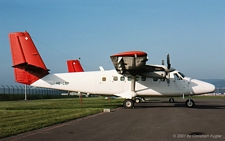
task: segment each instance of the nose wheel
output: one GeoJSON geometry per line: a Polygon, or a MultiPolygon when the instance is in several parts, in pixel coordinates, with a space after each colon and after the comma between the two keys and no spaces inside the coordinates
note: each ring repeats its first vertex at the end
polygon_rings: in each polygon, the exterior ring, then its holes
{"type": "Polygon", "coordinates": [[[188,108],[190,108],[194,107],[195,104],[193,100],[192,99],[188,99],[188,101],[187,99],[185,103],[188,108]]]}

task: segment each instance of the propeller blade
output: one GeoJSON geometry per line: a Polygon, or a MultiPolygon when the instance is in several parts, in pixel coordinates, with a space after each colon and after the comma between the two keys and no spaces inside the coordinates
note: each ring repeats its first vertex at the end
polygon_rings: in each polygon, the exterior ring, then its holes
{"type": "Polygon", "coordinates": [[[169,70],[171,66],[170,61],[170,55],[168,53],[167,58],[167,66],[169,70]]]}
{"type": "Polygon", "coordinates": [[[162,65],[164,65],[164,60],[162,60],[162,65]]]}
{"type": "Polygon", "coordinates": [[[167,84],[170,85],[170,71],[171,65],[170,60],[170,56],[171,55],[167,54],[167,70],[168,68],[167,72],[168,70],[167,75],[166,81],[167,79],[167,84]]]}

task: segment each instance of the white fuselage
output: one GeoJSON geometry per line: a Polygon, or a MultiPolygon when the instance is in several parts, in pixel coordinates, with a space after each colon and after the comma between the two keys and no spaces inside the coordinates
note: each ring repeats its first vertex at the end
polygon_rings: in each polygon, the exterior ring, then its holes
{"type": "Polygon", "coordinates": [[[84,72],[66,73],[62,73],[50,74],[34,82],[31,86],[50,88],[71,91],[81,92],[93,94],[106,95],[113,95],[120,96],[124,98],[131,98],[137,96],[145,96],[143,97],[152,96],[175,96],[188,95],[209,93],[215,91],[215,86],[211,84],[198,80],[189,78],[183,76],[177,71],[170,72],[169,83],[167,79],[156,79],[139,76],[137,76],[135,88],[135,92],[133,94],[131,91],[131,80],[129,77],[118,74],[116,70],[110,70],[108,71],[98,71],[84,72]]]}

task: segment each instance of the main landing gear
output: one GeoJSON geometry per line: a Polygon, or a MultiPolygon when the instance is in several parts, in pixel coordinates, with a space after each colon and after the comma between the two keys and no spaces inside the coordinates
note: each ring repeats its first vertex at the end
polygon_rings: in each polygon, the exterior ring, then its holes
{"type": "Polygon", "coordinates": [[[125,99],[123,103],[124,108],[129,109],[135,108],[134,107],[134,101],[131,99],[125,99]]]}
{"type": "Polygon", "coordinates": [[[139,103],[145,100],[143,97],[136,97],[133,99],[125,99],[123,103],[124,108],[129,109],[135,108],[134,107],[134,103],[139,103]]]}

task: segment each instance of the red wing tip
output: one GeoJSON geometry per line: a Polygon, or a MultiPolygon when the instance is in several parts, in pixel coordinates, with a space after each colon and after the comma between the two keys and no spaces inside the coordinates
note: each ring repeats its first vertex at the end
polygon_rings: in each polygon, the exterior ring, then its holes
{"type": "Polygon", "coordinates": [[[126,52],[122,52],[117,54],[111,55],[114,56],[136,56],[134,55],[141,56],[147,56],[147,53],[146,53],[142,51],[130,51],[126,52]]]}

